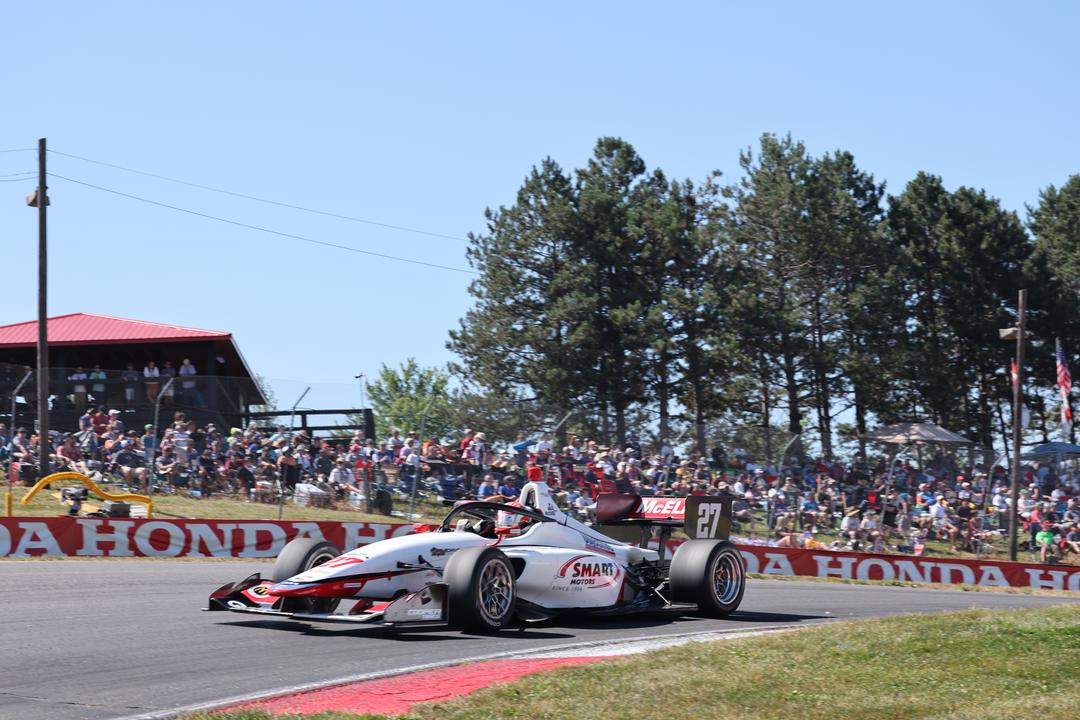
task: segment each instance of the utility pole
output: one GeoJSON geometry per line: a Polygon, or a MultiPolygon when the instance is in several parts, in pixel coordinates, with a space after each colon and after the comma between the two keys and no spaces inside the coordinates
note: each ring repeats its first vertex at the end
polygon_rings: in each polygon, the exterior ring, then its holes
{"type": "Polygon", "coordinates": [[[39,223],[38,313],[37,370],[37,392],[39,439],[39,477],[46,477],[50,472],[49,452],[50,448],[49,421],[49,369],[47,327],[47,214],[48,202],[46,172],[46,138],[41,138],[38,142],[39,178],[37,190],[30,205],[37,207],[39,223]]]}
{"type": "Polygon", "coordinates": [[[1008,531],[1009,549],[1009,557],[1012,562],[1017,560],[1018,541],[1017,537],[1018,513],[1018,499],[1021,474],[1021,446],[1022,424],[1023,394],[1022,390],[1025,352],[1026,311],[1027,295],[1026,289],[1020,289],[1018,301],[1018,316],[1016,358],[1016,376],[1014,380],[1013,395],[1013,454],[1010,490],[1009,525],[1008,531]]]}

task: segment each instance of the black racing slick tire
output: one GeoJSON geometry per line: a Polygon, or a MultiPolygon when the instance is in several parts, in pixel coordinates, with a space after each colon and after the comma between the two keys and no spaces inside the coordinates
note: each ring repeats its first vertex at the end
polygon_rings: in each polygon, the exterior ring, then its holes
{"type": "MultiPolygon", "coordinates": [[[[312,538],[296,538],[285,545],[277,558],[270,579],[274,582],[281,582],[340,556],[342,551],[330,543],[312,538]]],[[[285,612],[330,613],[338,606],[339,598],[283,598],[280,609],[285,612]]]]}
{"type": "Polygon", "coordinates": [[[494,547],[470,547],[459,550],[452,555],[443,572],[443,579],[447,586],[448,620],[453,627],[467,632],[482,633],[496,632],[507,626],[514,616],[516,603],[516,589],[514,568],[504,553],[494,547]]]}
{"type": "Polygon", "coordinates": [[[671,562],[669,574],[669,587],[672,601],[680,603],[692,603],[698,606],[699,612],[710,617],[724,617],[735,611],[741,602],[745,590],[746,576],[745,564],[736,546],[730,541],[702,539],[688,540],[677,548],[671,562]]]}

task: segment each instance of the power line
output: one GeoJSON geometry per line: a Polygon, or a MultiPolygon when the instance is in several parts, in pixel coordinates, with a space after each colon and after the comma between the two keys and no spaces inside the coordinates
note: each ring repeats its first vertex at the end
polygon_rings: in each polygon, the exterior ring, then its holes
{"type": "Polygon", "coordinates": [[[35,148],[15,148],[13,149],[4,149],[0,150],[0,154],[1,153],[29,152],[34,151],[37,149],[35,148]]]}
{"type": "Polygon", "coordinates": [[[471,270],[438,264],[397,256],[375,252],[292,234],[216,216],[141,197],[104,187],[54,174],[48,173],[50,177],[153,205],[235,226],[309,243],[391,260],[473,275],[480,274],[471,270]]]}
{"type": "Polygon", "coordinates": [[[55,150],[49,150],[50,153],[106,167],[213,192],[304,212],[405,232],[458,241],[467,242],[467,238],[440,233],[433,232],[325,211],[267,199],[206,185],[182,180],[92,159],[55,150]]]}

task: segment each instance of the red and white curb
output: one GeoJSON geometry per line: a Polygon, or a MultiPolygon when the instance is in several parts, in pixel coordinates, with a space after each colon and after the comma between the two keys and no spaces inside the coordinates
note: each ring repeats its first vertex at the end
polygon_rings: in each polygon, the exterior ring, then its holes
{"type": "Polygon", "coordinates": [[[496,659],[358,682],[227,707],[222,710],[259,710],[275,715],[291,713],[301,714],[335,711],[384,715],[398,715],[408,713],[415,704],[446,701],[498,683],[507,683],[528,675],[561,667],[590,664],[621,656],[643,653],[652,650],[691,643],[760,635],[767,631],[758,630],[749,632],[712,633],[694,637],[654,638],[586,647],[571,647],[525,654],[515,659],[496,659]]]}
{"type": "Polygon", "coordinates": [[[505,652],[406,667],[300,685],[194,705],[130,716],[121,720],[162,720],[199,712],[259,709],[273,714],[294,713],[311,713],[332,710],[393,715],[405,713],[416,703],[436,702],[472,692],[499,682],[507,682],[532,673],[568,665],[578,665],[685,644],[750,637],[793,630],[791,626],[771,626],[747,631],[707,631],[650,636],[615,640],[572,643],[528,650],[505,652]],[[410,676],[407,683],[402,676],[410,676]]]}

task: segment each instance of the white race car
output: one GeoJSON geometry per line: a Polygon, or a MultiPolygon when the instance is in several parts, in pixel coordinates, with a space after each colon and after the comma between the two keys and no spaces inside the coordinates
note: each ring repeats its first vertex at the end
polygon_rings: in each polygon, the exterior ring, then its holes
{"type": "Polygon", "coordinates": [[[457,503],[440,525],[426,531],[376,542],[343,554],[329,543],[309,538],[294,539],[282,549],[269,579],[256,574],[218,589],[210,596],[208,609],[290,617],[297,620],[360,623],[378,622],[396,626],[442,624],[473,632],[489,632],[574,611],[610,615],[687,605],[709,616],[727,616],[739,606],[745,587],[745,565],[736,547],[729,540],[732,497],[645,498],[614,494],[599,495],[596,510],[597,527],[591,527],[560,511],[543,481],[526,483],[518,501],[509,505],[479,501],[457,503]],[[690,539],[677,547],[669,561],[664,551],[674,529],[682,526],[690,539]],[[656,539],[659,535],[658,550],[649,547],[656,539]]]}

